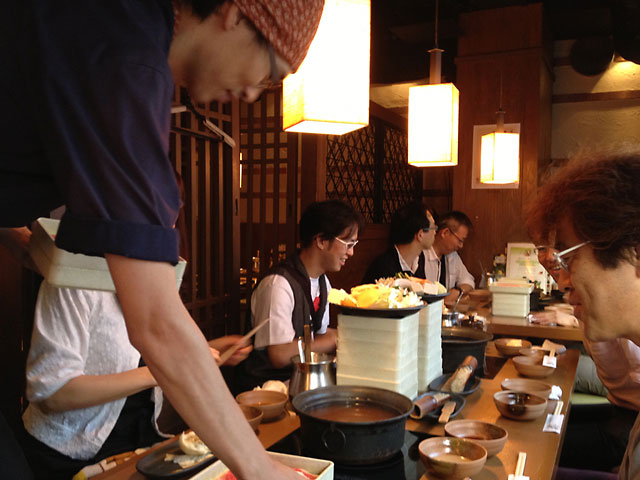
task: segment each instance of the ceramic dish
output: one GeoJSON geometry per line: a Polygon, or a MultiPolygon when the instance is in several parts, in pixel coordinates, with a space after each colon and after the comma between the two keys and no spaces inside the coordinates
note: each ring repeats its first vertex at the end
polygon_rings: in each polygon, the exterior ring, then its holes
{"type": "MultiPolygon", "coordinates": [[[[464,390],[459,394],[465,396],[475,392],[480,385],[480,379],[475,376],[471,376],[465,385],[464,390]]],[[[428,385],[428,389],[434,391],[443,391],[439,389],[449,378],[453,374],[451,373],[439,376],[435,379],[428,385]]]]}
{"type": "Polygon", "coordinates": [[[487,455],[486,449],[478,444],[468,440],[449,437],[433,437],[421,441],[418,447],[420,457],[428,472],[438,477],[452,480],[463,479],[475,475],[481,471],[486,461],[487,455]]]}
{"type": "Polygon", "coordinates": [[[165,461],[166,454],[184,455],[184,452],[180,449],[178,440],[176,440],[158,449],[151,452],[139,460],[136,464],[136,470],[148,478],[154,479],[181,478],[190,473],[195,473],[206,466],[218,459],[212,455],[189,467],[183,468],[178,464],[172,461],[165,461]]]}
{"type": "Polygon", "coordinates": [[[465,419],[460,420],[455,420],[447,423],[444,427],[446,434],[453,437],[471,440],[483,446],[487,451],[487,456],[491,456],[500,452],[503,448],[508,438],[508,432],[503,428],[495,424],[477,420],[465,419]]]}
{"type": "Polygon", "coordinates": [[[519,356],[513,357],[514,365],[519,374],[526,377],[543,378],[548,376],[555,372],[555,368],[546,366],[542,364],[543,359],[543,355],[534,355],[530,356],[519,356]]]}
{"type": "Polygon", "coordinates": [[[339,312],[346,315],[354,315],[368,317],[393,318],[403,318],[419,311],[426,306],[426,304],[418,306],[403,308],[386,308],[382,309],[374,308],[365,308],[351,307],[342,305],[338,305],[339,312]]]}
{"type": "Polygon", "coordinates": [[[500,338],[495,340],[495,344],[496,348],[502,355],[509,356],[515,356],[520,354],[519,351],[524,348],[528,348],[532,346],[531,342],[527,340],[516,338],[500,338]]]}
{"type": "MultiPolygon", "coordinates": [[[[456,406],[449,418],[456,417],[464,407],[466,403],[465,398],[459,394],[451,393],[450,399],[456,403],[456,406]]],[[[429,412],[424,415],[423,419],[428,419],[432,421],[438,421],[439,417],[442,412],[442,407],[444,404],[429,412]]],[[[432,395],[438,392],[434,391],[425,393],[425,395],[432,395]]]]}
{"type": "Polygon", "coordinates": [[[502,390],[508,390],[520,392],[530,393],[541,397],[547,400],[552,390],[552,385],[535,379],[515,378],[505,378],[501,383],[502,390]]]}
{"type": "Polygon", "coordinates": [[[532,420],[538,418],[545,412],[547,405],[547,400],[535,395],[521,392],[505,391],[499,391],[494,394],[494,402],[501,415],[516,420],[532,420]]]}

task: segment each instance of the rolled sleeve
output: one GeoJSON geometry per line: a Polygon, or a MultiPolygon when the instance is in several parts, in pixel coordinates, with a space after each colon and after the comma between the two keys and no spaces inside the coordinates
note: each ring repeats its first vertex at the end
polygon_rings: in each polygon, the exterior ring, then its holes
{"type": "Polygon", "coordinates": [[[270,319],[267,327],[259,330],[256,335],[255,348],[263,348],[269,346],[290,343],[295,338],[295,332],[292,321],[292,316],[294,305],[294,294],[287,280],[279,275],[269,275],[261,281],[251,298],[252,312],[252,325],[257,325],[266,318],[270,319]]]}

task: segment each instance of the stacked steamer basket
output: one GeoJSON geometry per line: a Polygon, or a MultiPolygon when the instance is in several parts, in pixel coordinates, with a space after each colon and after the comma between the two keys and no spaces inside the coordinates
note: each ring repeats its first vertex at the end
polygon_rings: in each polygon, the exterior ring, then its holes
{"type": "Polygon", "coordinates": [[[355,315],[339,313],[338,318],[337,379],[337,385],[356,385],[383,388],[400,393],[412,399],[416,397],[418,389],[418,348],[419,312],[413,308],[409,314],[400,318],[355,315]]]}
{"type": "Polygon", "coordinates": [[[431,382],[442,374],[442,345],[441,336],[442,312],[443,300],[432,303],[420,310],[419,317],[418,363],[418,390],[421,392],[426,391],[428,386],[431,382]]]}

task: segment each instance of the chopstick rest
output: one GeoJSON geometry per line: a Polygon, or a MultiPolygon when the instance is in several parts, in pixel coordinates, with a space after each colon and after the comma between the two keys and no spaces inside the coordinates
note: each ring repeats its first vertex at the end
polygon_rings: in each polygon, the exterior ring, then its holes
{"type": "Polygon", "coordinates": [[[524,472],[526,460],[526,452],[519,452],[514,475],[509,473],[508,480],[529,480],[529,477],[524,475],[524,472]]]}
{"type": "Polygon", "coordinates": [[[562,426],[564,418],[564,414],[560,414],[565,403],[561,400],[559,400],[556,405],[553,414],[548,414],[543,428],[543,432],[551,432],[559,434],[561,433],[562,426]]]}

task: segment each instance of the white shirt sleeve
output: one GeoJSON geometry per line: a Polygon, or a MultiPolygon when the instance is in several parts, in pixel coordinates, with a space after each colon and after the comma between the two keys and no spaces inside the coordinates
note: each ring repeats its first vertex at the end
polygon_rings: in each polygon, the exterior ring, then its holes
{"type": "MultiPolygon", "coordinates": [[[[295,340],[295,331],[292,321],[292,314],[295,301],[293,291],[288,281],[282,275],[269,275],[262,280],[252,295],[251,299],[252,325],[256,325],[266,318],[270,319],[267,325],[259,330],[256,334],[254,346],[258,349],[273,345],[287,344],[295,340]]],[[[330,321],[329,310],[329,305],[327,304],[322,320],[321,327],[317,333],[325,334],[330,321]]],[[[325,276],[328,292],[331,288],[329,279],[325,276]]]]}
{"type": "Polygon", "coordinates": [[[267,325],[258,331],[255,338],[255,348],[262,348],[272,345],[286,344],[294,340],[295,332],[292,322],[292,315],[294,304],[294,295],[289,282],[283,277],[279,275],[268,275],[261,281],[251,297],[252,325],[256,325],[266,318],[270,319],[267,325]]]}
{"type": "Polygon", "coordinates": [[[81,290],[56,288],[43,281],[39,293],[35,313],[31,344],[27,364],[27,397],[30,402],[42,401],[52,395],[71,379],[84,374],[90,339],[90,331],[91,305],[86,302],[81,290]]]}
{"type": "Polygon", "coordinates": [[[446,256],[447,266],[447,289],[450,289],[461,284],[467,284],[475,288],[475,284],[474,277],[469,273],[457,252],[453,252],[446,256]]]}

